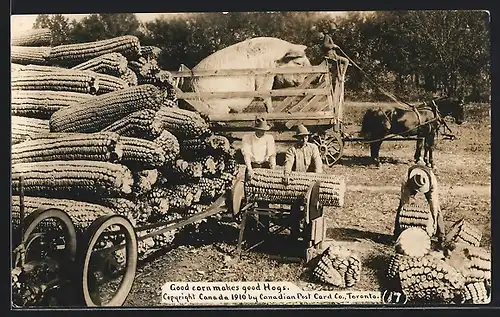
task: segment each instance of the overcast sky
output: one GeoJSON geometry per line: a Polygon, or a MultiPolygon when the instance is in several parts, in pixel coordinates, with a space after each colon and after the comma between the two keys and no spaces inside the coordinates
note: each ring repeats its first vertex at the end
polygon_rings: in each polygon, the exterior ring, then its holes
{"type": "MultiPolygon", "coordinates": [[[[11,15],[11,30],[12,34],[20,32],[31,29],[34,22],[35,22],[37,15],[11,15]]],[[[159,17],[163,16],[168,17],[177,15],[177,13],[164,13],[166,14],[158,13],[136,13],[137,18],[142,22],[146,22],[151,21],[159,17]]],[[[71,20],[75,19],[79,21],[89,14],[63,14],[71,20]]],[[[329,12],[333,16],[337,16],[345,14],[345,12],[329,12]]]]}

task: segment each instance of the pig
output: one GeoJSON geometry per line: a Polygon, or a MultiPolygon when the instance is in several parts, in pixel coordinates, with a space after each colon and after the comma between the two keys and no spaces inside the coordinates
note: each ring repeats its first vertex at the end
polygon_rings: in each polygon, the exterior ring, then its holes
{"type": "MultiPolygon", "coordinates": [[[[245,69],[291,67],[302,67],[311,65],[305,53],[307,46],[291,43],[277,38],[267,37],[256,37],[227,47],[210,55],[197,64],[192,70],[197,71],[231,69],[245,69]]],[[[273,88],[283,88],[299,86],[304,81],[307,74],[272,74],[270,75],[228,76],[208,76],[192,78],[189,83],[189,90],[195,92],[242,92],[262,90],[269,90],[273,88]]],[[[219,114],[236,113],[242,112],[254,100],[250,98],[210,99],[203,100],[211,113],[219,114]]],[[[264,102],[267,112],[273,112],[271,97],[264,97],[264,102]]]]}

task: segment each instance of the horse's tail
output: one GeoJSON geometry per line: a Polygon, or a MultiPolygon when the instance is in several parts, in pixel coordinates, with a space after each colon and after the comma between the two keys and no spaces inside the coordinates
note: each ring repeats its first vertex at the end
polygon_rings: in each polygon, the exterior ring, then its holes
{"type": "Polygon", "coordinates": [[[361,137],[369,139],[381,137],[388,132],[388,124],[390,124],[386,115],[382,108],[369,108],[365,113],[363,117],[362,122],[360,134],[361,137]]]}

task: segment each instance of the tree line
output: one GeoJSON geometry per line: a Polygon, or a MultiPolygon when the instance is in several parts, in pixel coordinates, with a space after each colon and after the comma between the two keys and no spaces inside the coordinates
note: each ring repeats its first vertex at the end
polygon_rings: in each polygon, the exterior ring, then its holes
{"type": "Polygon", "coordinates": [[[38,15],[34,24],[35,28],[51,28],[53,35],[53,45],[94,41],[128,34],[137,36],[143,45],[152,45],[163,49],[158,61],[163,70],[176,70],[183,64],[191,68],[204,58],[218,50],[249,38],[261,36],[277,37],[291,42],[308,46],[307,54],[314,66],[322,61],[321,44],[317,36],[318,32],[328,32],[346,55],[354,61],[361,69],[351,66],[346,75],[345,94],[348,100],[387,100],[368,78],[405,101],[414,101],[442,94],[453,96],[462,96],[472,102],[488,102],[491,97],[490,21],[488,13],[483,11],[406,11],[350,12],[343,16],[334,18],[330,15],[320,12],[252,12],[210,13],[187,13],[143,23],[132,13],[116,14],[92,14],[79,21],[70,20],[62,15],[38,15]]]}

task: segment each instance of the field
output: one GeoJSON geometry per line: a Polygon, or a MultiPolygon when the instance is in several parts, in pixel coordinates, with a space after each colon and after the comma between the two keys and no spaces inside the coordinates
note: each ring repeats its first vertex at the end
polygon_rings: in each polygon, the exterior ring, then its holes
{"type": "MultiPolygon", "coordinates": [[[[352,290],[383,290],[385,286],[384,274],[393,248],[391,241],[395,214],[399,201],[400,185],[407,170],[411,166],[415,145],[414,141],[384,142],[381,151],[382,166],[378,168],[367,166],[369,151],[368,146],[356,143],[346,143],[343,158],[332,168],[328,169],[327,173],[344,176],[348,185],[343,208],[330,208],[325,210],[328,225],[327,238],[359,252],[363,265],[361,279],[352,290]]],[[[282,241],[277,238],[252,251],[245,253],[236,265],[230,266],[231,252],[236,246],[238,228],[236,223],[225,223],[212,220],[203,224],[198,234],[178,238],[178,245],[154,255],[139,267],[134,286],[124,306],[160,306],[161,285],[169,281],[205,281],[290,281],[305,289],[329,289],[324,286],[311,282],[307,267],[290,259],[278,257],[280,253],[291,257],[297,254],[297,250],[282,248],[282,241]]],[[[435,156],[437,168],[437,177],[440,188],[440,200],[446,228],[463,217],[483,231],[482,246],[489,250],[491,246],[490,202],[491,166],[491,127],[488,113],[489,105],[467,105],[466,122],[459,126],[450,122],[450,127],[459,138],[453,141],[439,140],[435,156]]],[[[358,130],[363,109],[373,105],[347,102],[345,116],[347,133],[355,134],[358,130]]]]}

